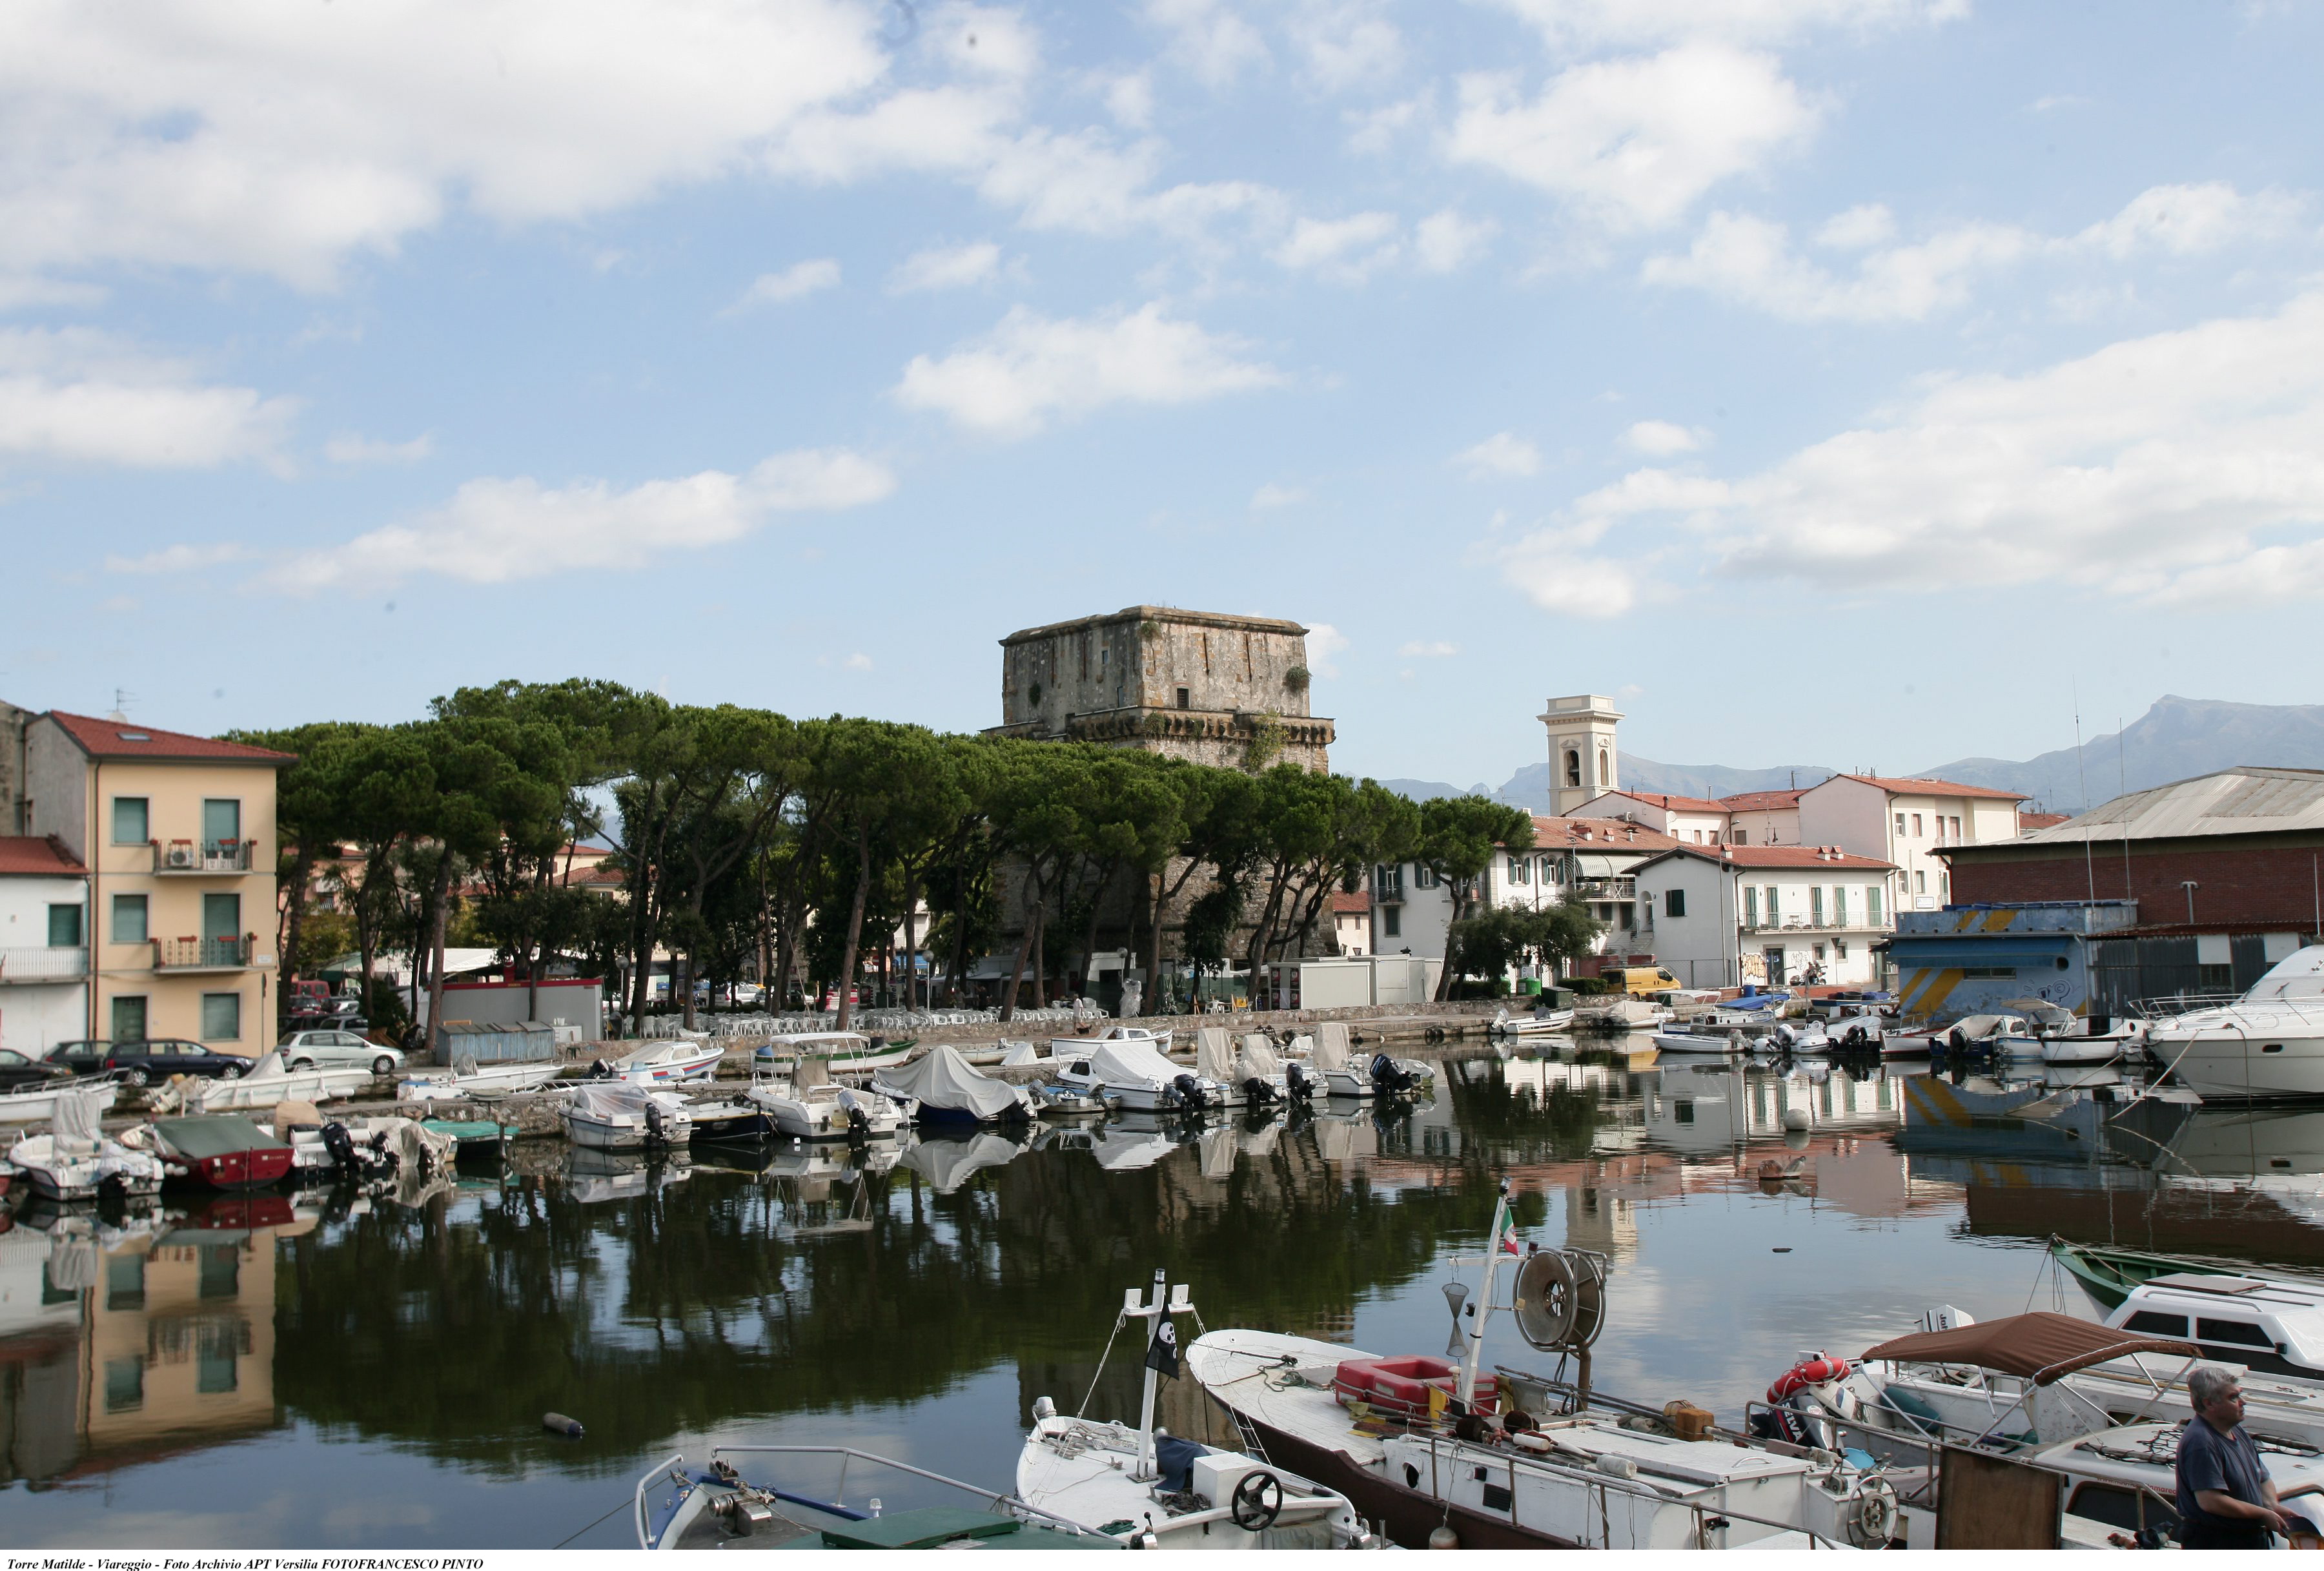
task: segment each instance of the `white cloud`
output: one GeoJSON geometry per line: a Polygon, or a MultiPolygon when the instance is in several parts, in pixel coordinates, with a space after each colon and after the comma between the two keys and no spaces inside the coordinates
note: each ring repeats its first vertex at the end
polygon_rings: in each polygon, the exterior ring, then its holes
{"type": "Polygon", "coordinates": [[[1340,91],[1393,75],[1405,60],[1405,42],[1400,31],[1382,14],[1379,0],[1308,0],[1290,19],[1287,30],[1308,76],[1328,90],[1340,91]]]}
{"type": "Polygon", "coordinates": [[[874,9],[837,0],[675,0],[646,8],[587,0],[382,0],[337,6],[266,0],[230,6],[167,0],[129,9],[34,1],[0,8],[0,272],[56,273],[116,263],[259,271],[307,289],[327,286],[350,253],[389,253],[407,236],[437,224],[456,199],[499,223],[574,220],[622,207],[677,184],[715,179],[812,108],[873,86],[885,68],[874,9]]]}
{"type": "Polygon", "coordinates": [[[760,274],[727,310],[742,311],[760,305],[787,303],[841,283],[842,267],[835,258],[805,260],[779,272],[760,274]]]}
{"type": "Polygon", "coordinates": [[[1620,552],[1651,551],[1659,529],[1676,529],[1726,571],[1795,578],[1845,590],[1907,585],[1921,593],[1954,585],[2076,586],[2156,604],[2248,605],[2324,595],[2324,289],[2314,289],[2269,316],[2227,319],[2126,342],[2026,374],[1944,378],[1880,421],[1835,435],[1758,474],[1727,481],[1645,469],[1576,501],[1554,526],[1524,543],[1535,561],[1552,561],[1603,541],[1620,552]]]}
{"type": "Polygon", "coordinates": [[[1459,654],[1456,644],[1443,641],[1430,642],[1413,641],[1400,646],[1398,652],[1401,657],[1436,658],[1448,658],[1459,654]]]}
{"type": "Polygon", "coordinates": [[[433,433],[426,433],[401,442],[364,438],[351,433],[342,433],[328,439],[324,454],[330,462],[347,465],[404,464],[420,461],[433,453],[433,433]]]}
{"type": "Polygon", "coordinates": [[[1224,0],[1147,0],[1145,10],[1148,22],[1165,32],[1170,41],[1170,55],[1213,88],[1229,84],[1246,69],[1264,67],[1271,59],[1261,33],[1224,0]]]}
{"type": "Polygon", "coordinates": [[[1111,312],[1084,319],[1048,319],[1022,307],[1015,308],[989,333],[938,359],[917,356],[906,367],[894,395],[907,407],[940,412],[964,427],[1004,438],[1021,438],[1040,430],[1052,417],[1078,415],[1115,402],[1175,405],[1283,384],[1285,376],[1269,365],[1242,357],[1247,346],[1233,337],[1209,333],[1196,324],[1170,318],[1157,301],[1130,313],[1111,312]]]}
{"type": "Polygon", "coordinates": [[[1553,43],[1637,45],[1701,38],[1775,43],[1817,27],[1867,32],[1876,27],[1937,23],[1967,15],[1968,0],[1502,0],[1503,5],[1540,29],[1553,43]]]}
{"type": "Polygon", "coordinates": [[[1533,443],[1505,430],[1454,455],[1452,462],[1462,467],[1472,480],[1491,477],[1529,477],[1538,473],[1542,466],[1541,453],[1533,443]]]}
{"type": "Polygon", "coordinates": [[[1313,271],[1342,282],[1358,282],[1377,268],[1393,262],[1401,251],[1397,238],[1400,226],[1395,215],[1373,210],[1332,220],[1299,218],[1287,236],[1269,254],[1280,265],[1295,271],[1313,271]]]}
{"type": "Polygon", "coordinates": [[[1001,248],[992,242],[978,242],[954,247],[923,250],[911,255],[891,273],[889,287],[897,293],[958,288],[989,281],[997,275],[1000,266],[1001,248]]]}
{"type": "Polygon", "coordinates": [[[1370,155],[1383,154],[1406,132],[1420,125],[1434,107],[1431,95],[1425,93],[1370,110],[1346,112],[1345,117],[1354,127],[1347,141],[1351,151],[1370,155]]]}
{"type": "Polygon", "coordinates": [[[1499,230],[1499,224],[1490,218],[1471,221],[1449,208],[1425,217],[1416,227],[1415,250],[1423,271],[1438,273],[1452,273],[1483,254],[1499,230]]]}
{"type": "Polygon", "coordinates": [[[2126,258],[2141,251],[2188,255],[2273,233],[2292,221],[2301,210],[2298,200],[2272,191],[2245,198],[2226,184],[2154,187],[2135,198],[2119,213],[2070,237],[2055,238],[2014,226],[1971,222],[1943,229],[1915,244],[1884,245],[1895,226],[1885,207],[1858,207],[1830,219],[1817,233],[1822,245],[1867,251],[1853,277],[1836,274],[1792,249],[1786,227],[1764,218],[1726,212],[1712,213],[1685,254],[1650,256],[1640,273],[1647,283],[1701,289],[1794,320],[1915,321],[1966,302],[1978,278],[2031,259],[2126,258]]]}
{"type": "Polygon", "coordinates": [[[338,545],[299,553],[264,573],[261,581],[276,589],[313,590],[358,585],[371,587],[428,572],[479,585],[503,583],[581,569],[638,568],[672,550],[701,549],[742,538],[775,513],[844,510],[881,500],[896,487],[893,475],[878,464],[846,449],[807,449],[773,456],[742,476],[713,470],[677,479],[650,481],[622,491],[598,480],[547,488],[530,477],[482,478],[466,483],[442,506],[338,545]]]}
{"type": "Polygon", "coordinates": [[[1528,598],[1543,608],[1563,616],[1603,621],[1628,614],[1639,602],[1638,582],[1629,565],[1590,553],[1599,537],[1587,527],[1579,530],[1547,528],[1529,533],[1500,554],[1498,566],[1528,598]]]}
{"type": "Polygon", "coordinates": [[[108,336],[84,329],[0,329],[0,455],[140,467],[210,467],[238,461],[278,462],[279,448],[298,405],[290,398],[265,398],[254,389],[201,383],[189,365],[147,353],[108,336]]]}
{"type": "Polygon", "coordinates": [[[848,655],[843,662],[844,668],[850,670],[869,671],[874,669],[874,662],[868,655],[859,652],[848,655]]]}
{"type": "Polygon", "coordinates": [[[227,542],[204,545],[180,544],[134,558],[109,553],[105,559],[105,568],[109,572],[143,575],[180,574],[216,566],[250,559],[254,554],[246,546],[227,542]]]}
{"type": "Polygon", "coordinates": [[[1311,668],[1316,674],[1335,679],[1341,674],[1336,658],[1350,646],[1350,639],[1333,624],[1322,623],[1309,623],[1306,639],[1306,652],[1311,668]]]}
{"type": "Polygon", "coordinates": [[[1633,423],[1625,433],[1625,441],[1634,451],[1655,456],[1665,456],[1697,450],[1702,443],[1702,433],[1670,422],[1650,420],[1633,423]]]}
{"type": "Polygon", "coordinates": [[[1690,42],[1648,56],[1629,57],[1574,66],[1553,79],[1536,98],[1526,100],[1508,75],[1470,75],[1460,82],[1461,106],[1447,149],[1455,162],[1477,162],[1571,201],[1613,227],[1658,226],[1676,220],[1710,186],[1760,165],[1813,130],[1817,116],[1773,58],[1718,44],[1690,42]]]}
{"type": "Polygon", "coordinates": [[[1310,494],[1303,487],[1280,485],[1271,482],[1261,485],[1254,493],[1249,504],[1253,511],[1268,511],[1301,504],[1310,500],[1310,494]]]}
{"type": "Polygon", "coordinates": [[[1154,95],[1151,79],[1147,72],[1139,71],[1118,76],[1108,86],[1104,96],[1107,111],[1118,124],[1128,129],[1143,131],[1150,127],[1154,108],[1154,95]]]}

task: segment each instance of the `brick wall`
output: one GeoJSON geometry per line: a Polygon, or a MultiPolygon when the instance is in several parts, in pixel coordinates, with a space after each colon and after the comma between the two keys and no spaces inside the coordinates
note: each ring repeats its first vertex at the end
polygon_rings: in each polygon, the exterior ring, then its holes
{"type": "Polygon", "coordinates": [[[2100,900],[2135,899],[2142,925],[2186,924],[2189,902],[2181,881],[2195,880],[2194,913],[2196,925],[2313,931],[2317,929],[2318,875],[2324,847],[2315,844],[2223,846],[2178,841],[2145,848],[2133,842],[2126,877],[2122,842],[2098,842],[2086,857],[2080,846],[2042,847],[2040,856],[2015,851],[1952,858],[1951,901],[1960,904],[2086,900],[2093,892],[2100,900]]]}

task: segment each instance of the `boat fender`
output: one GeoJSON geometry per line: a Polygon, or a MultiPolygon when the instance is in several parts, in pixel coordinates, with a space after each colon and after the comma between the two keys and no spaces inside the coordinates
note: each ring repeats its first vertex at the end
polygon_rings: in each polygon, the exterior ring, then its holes
{"type": "Polygon", "coordinates": [[[1602,1453],[1594,1459],[1594,1470],[1607,1476],[1633,1480],[1637,1475],[1637,1464],[1629,1457],[1602,1453]]]}
{"type": "Polygon", "coordinates": [[[1769,1386],[1766,1400],[1771,1403],[1781,1403],[1809,1386],[1823,1384],[1844,1379],[1857,1367],[1847,1359],[1820,1352],[1813,1356],[1803,1358],[1769,1386]]]}
{"type": "Polygon", "coordinates": [[[1442,1549],[1459,1549],[1461,1546],[1458,1533],[1447,1524],[1441,1523],[1429,1533],[1428,1547],[1431,1550],[1442,1549]]]}
{"type": "Polygon", "coordinates": [[[1545,1437],[1533,1432],[1520,1432],[1511,1436],[1512,1443],[1519,1448],[1532,1453],[1548,1453],[1552,1448],[1552,1442],[1545,1437]]]}
{"type": "Polygon", "coordinates": [[[578,1420],[555,1411],[544,1413],[541,1420],[543,1428],[549,1432],[567,1438],[577,1439],[585,1437],[585,1428],[578,1420]]]}

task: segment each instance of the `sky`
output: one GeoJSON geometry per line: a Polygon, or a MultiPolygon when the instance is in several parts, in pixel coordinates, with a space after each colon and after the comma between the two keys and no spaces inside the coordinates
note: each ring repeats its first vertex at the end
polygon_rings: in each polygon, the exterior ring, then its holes
{"type": "Polygon", "coordinates": [[[2026,756],[2111,727],[2161,696],[2307,702],[2324,562],[2324,152],[2312,106],[2324,16],[2316,5],[1995,5],[1953,0],[1159,0],[1007,7],[863,0],[243,0],[237,5],[20,0],[0,10],[0,522],[10,560],[0,697],[189,731],[410,716],[461,684],[601,676],[687,701],[875,716],[966,731],[999,721],[999,638],[1018,628],[1146,603],[1302,620],[1339,771],[1493,783],[1545,755],[1543,700],[1585,690],[1618,697],[1626,750],[1670,762],[1914,770],[1962,755],[2026,756]]]}

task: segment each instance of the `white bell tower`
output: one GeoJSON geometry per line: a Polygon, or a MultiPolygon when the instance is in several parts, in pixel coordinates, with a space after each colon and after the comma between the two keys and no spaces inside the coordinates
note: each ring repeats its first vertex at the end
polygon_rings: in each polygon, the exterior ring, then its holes
{"type": "Polygon", "coordinates": [[[1620,790],[1616,730],[1622,717],[1609,698],[1594,694],[1550,698],[1545,714],[1538,716],[1547,730],[1554,813],[1569,817],[1580,805],[1600,793],[1620,790]]]}

